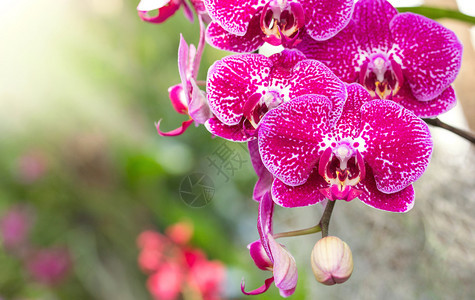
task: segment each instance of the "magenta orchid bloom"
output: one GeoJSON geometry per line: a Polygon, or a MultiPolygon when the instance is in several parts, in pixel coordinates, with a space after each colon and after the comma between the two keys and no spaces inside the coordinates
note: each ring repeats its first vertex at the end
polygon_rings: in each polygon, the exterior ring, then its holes
{"type": "Polygon", "coordinates": [[[205,5],[212,20],[207,31],[207,42],[218,49],[239,52],[250,52],[256,50],[266,42],[273,45],[282,45],[286,47],[292,47],[299,43],[301,34],[305,31],[314,39],[321,41],[332,37],[345,27],[349,21],[353,8],[354,0],[335,0],[331,1],[323,0],[272,0],[268,1],[254,0],[205,0],[205,5]]]}
{"type": "Polygon", "coordinates": [[[175,110],[180,114],[189,115],[189,120],[184,121],[180,127],[168,132],[164,132],[160,130],[160,126],[161,120],[157,122],[156,127],[159,134],[163,136],[174,136],[182,134],[194,122],[197,124],[204,124],[212,115],[205,96],[204,92],[199,89],[196,79],[197,78],[201,57],[204,47],[204,26],[199,16],[201,31],[201,35],[197,50],[192,43],[189,47],[182,35],[181,38],[178,53],[178,65],[180,77],[182,82],[169,88],[169,94],[171,102],[175,110]]]}
{"type": "Polygon", "coordinates": [[[318,61],[306,59],[304,55],[298,50],[285,50],[282,52],[268,57],[258,54],[244,54],[228,56],[214,63],[208,71],[207,90],[208,102],[214,117],[208,120],[204,126],[213,134],[234,141],[249,141],[257,138],[257,127],[262,117],[270,110],[293,98],[306,94],[320,94],[329,98],[333,106],[333,115],[337,116],[341,111],[346,95],[345,84],[340,80],[326,67],[318,61]]]}
{"type": "Polygon", "coordinates": [[[425,17],[411,13],[400,13],[385,0],[361,0],[356,3],[352,19],[348,26],[333,38],[323,42],[317,42],[310,37],[304,37],[298,48],[310,58],[317,59],[321,61],[331,68],[339,78],[348,83],[357,82],[363,85],[374,98],[391,99],[411,110],[419,117],[434,117],[451,109],[456,103],[454,91],[450,85],[454,80],[461,66],[462,52],[462,45],[453,32],[445,28],[438,23],[425,17]]]}
{"type": "Polygon", "coordinates": [[[187,3],[183,0],[141,0],[137,7],[138,13],[140,18],[146,22],[155,23],[162,23],[170,17],[183,5],[184,9],[184,13],[187,19],[191,22],[194,20],[193,13],[191,9],[187,3]],[[148,12],[157,10],[158,12],[156,16],[150,16],[148,12]]]}
{"type": "Polygon", "coordinates": [[[337,123],[333,125],[329,122],[332,105],[326,97],[319,95],[307,95],[299,97],[269,112],[263,119],[259,128],[259,148],[264,165],[275,177],[272,188],[272,196],[279,205],[286,207],[293,207],[311,205],[326,199],[335,200],[339,199],[349,201],[357,197],[367,205],[383,210],[395,212],[404,212],[413,208],[414,192],[411,184],[423,174],[429,162],[432,151],[432,141],[427,125],[412,112],[389,100],[372,100],[370,94],[359,84],[347,85],[348,98],[337,123]]]}
{"type": "Polygon", "coordinates": [[[269,289],[273,281],[283,297],[287,297],[293,294],[297,284],[298,276],[296,264],[292,255],[280,244],[276,242],[273,236],[272,223],[274,204],[269,193],[266,193],[262,198],[259,204],[258,223],[258,231],[260,236],[260,240],[254,242],[249,245],[250,254],[256,265],[260,269],[274,272],[273,276],[265,280],[264,285],[250,292],[245,292],[245,284],[243,279],[241,285],[241,289],[244,294],[249,295],[254,295],[263,293],[269,289]]]}

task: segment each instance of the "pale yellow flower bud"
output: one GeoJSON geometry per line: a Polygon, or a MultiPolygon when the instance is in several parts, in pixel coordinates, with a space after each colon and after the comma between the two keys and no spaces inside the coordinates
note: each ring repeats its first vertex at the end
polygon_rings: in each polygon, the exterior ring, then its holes
{"type": "Polygon", "coordinates": [[[351,276],[353,269],[353,262],[351,250],[347,244],[337,237],[332,236],[328,236],[321,239],[315,244],[311,254],[311,263],[313,272],[315,276],[316,280],[326,285],[331,285],[344,282],[351,276]]]}

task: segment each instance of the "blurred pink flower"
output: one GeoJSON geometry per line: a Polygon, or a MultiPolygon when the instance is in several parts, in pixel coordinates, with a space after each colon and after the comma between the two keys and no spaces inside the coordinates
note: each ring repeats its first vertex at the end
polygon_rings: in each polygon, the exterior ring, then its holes
{"type": "Polygon", "coordinates": [[[158,270],[153,274],[149,278],[147,282],[147,286],[151,294],[158,300],[172,300],[177,299],[182,289],[182,284],[184,280],[184,274],[182,269],[180,265],[174,262],[169,261],[162,264],[158,270]]]}
{"type": "Polygon", "coordinates": [[[41,178],[45,173],[47,169],[47,162],[45,157],[39,152],[31,151],[27,153],[20,156],[17,163],[17,167],[18,177],[21,182],[28,184],[32,183],[41,178]]]}
{"type": "Polygon", "coordinates": [[[69,251],[64,248],[50,248],[46,249],[41,249],[35,252],[27,261],[27,269],[33,279],[40,283],[48,285],[55,285],[64,280],[71,268],[72,263],[69,251]]]}
{"type": "Polygon", "coordinates": [[[187,245],[192,236],[193,228],[190,223],[180,222],[170,226],[165,230],[166,236],[150,230],[142,232],[137,239],[137,243],[140,250],[138,261],[140,267],[146,274],[151,274],[147,282],[147,287],[154,298],[158,300],[171,300],[178,299],[181,294],[193,295],[199,299],[208,300],[221,299],[221,286],[225,278],[225,267],[220,261],[209,261],[204,252],[200,249],[191,248],[187,245]]]}
{"type": "Polygon", "coordinates": [[[0,220],[0,233],[1,237],[4,247],[8,250],[13,250],[17,251],[21,248],[24,248],[27,244],[28,235],[32,224],[32,214],[27,207],[23,206],[15,206],[10,208],[0,220]]]}

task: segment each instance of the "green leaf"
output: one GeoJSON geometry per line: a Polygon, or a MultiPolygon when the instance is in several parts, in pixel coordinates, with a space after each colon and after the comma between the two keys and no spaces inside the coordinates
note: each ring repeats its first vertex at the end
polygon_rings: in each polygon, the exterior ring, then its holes
{"type": "Polygon", "coordinates": [[[425,6],[419,6],[417,7],[397,7],[399,12],[411,12],[419,14],[427,17],[433,19],[438,19],[445,18],[457,20],[472,24],[475,24],[475,17],[464,14],[456,10],[445,9],[425,6]]]}

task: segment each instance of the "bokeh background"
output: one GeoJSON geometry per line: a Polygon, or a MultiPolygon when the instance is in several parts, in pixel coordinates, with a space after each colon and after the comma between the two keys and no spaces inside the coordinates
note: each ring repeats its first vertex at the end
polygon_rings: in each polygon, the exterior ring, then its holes
{"type": "MultiPolygon", "coordinates": [[[[172,138],[159,137],[153,123],[162,118],[164,129],[173,129],[182,122],[169,103],[167,88],[179,82],[176,60],[180,31],[189,43],[198,43],[198,27],[186,21],[181,11],[162,25],[150,25],[139,20],[135,8],[138,1],[112,0],[55,1],[51,0],[0,0],[0,218],[13,210],[26,211],[31,228],[28,243],[37,249],[62,248],[69,252],[70,268],[57,284],[45,284],[35,279],[20,253],[0,244],[0,299],[90,299],[113,300],[152,299],[146,287],[147,276],[138,267],[136,237],[143,231],[149,229],[163,232],[167,226],[183,220],[192,223],[194,228],[191,244],[203,250],[209,259],[222,261],[226,266],[226,278],[223,284],[223,299],[242,299],[240,280],[245,277],[248,288],[259,287],[270,274],[256,269],[245,246],[258,238],[256,228],[257,204],[249,198],[256,178],[243,147],[213,137],[202,127],[190,127],[183,136],[172,138]],[[204,175],[210,179],[209,202],[201,208],[182,199],[188,177],[204,175]],[[211,163],[220,159],[223,149],[233,154],[232,166],[217,168],[211,163]]],[[[350,280],[342,285],[327,287],[316,283],[310,269],[310,252],[319,236],[313,235],[282,240],[296,257],[299,270],[299,284],[294,299],[475,299],[475,219],[474,148],[461,138],[437,128],[432,128],[435,140],[434,157],[426,173],[415,185],[417,195],[414,209],[403,215],[373,210],[358,201],[336,204],[330,231],[350,244],[355,262],[355,270],[350,280]]],[[[461,128],[475,130],[475,97],[472,89],[475,70],[474,31],[469,24],[451,20],[439,20],[445,25],[455,31],[464,45],[464,58],[461,72],[454,84],[459,101],[457,107],[440,119],[461,128]]],[[[293,209],[277,209],[275,219],[276,232],[315,226],[321,214],[321,206],[293,209]]],[[[206,47],[199,78],[205,79],[208,66],[227,53],[206,47]]],[[[457,2],[449,0],[430,0],[425,5],[457,9],[457,2]]],[[[279,294],[274,287],[256,299],[275,299],[279,294]]],[[[475,14],[472,7],[464,5],[464,12],[475,14]]],[[[406,5],[407,1],[392,1],[398,6],[406,5]]]]}

